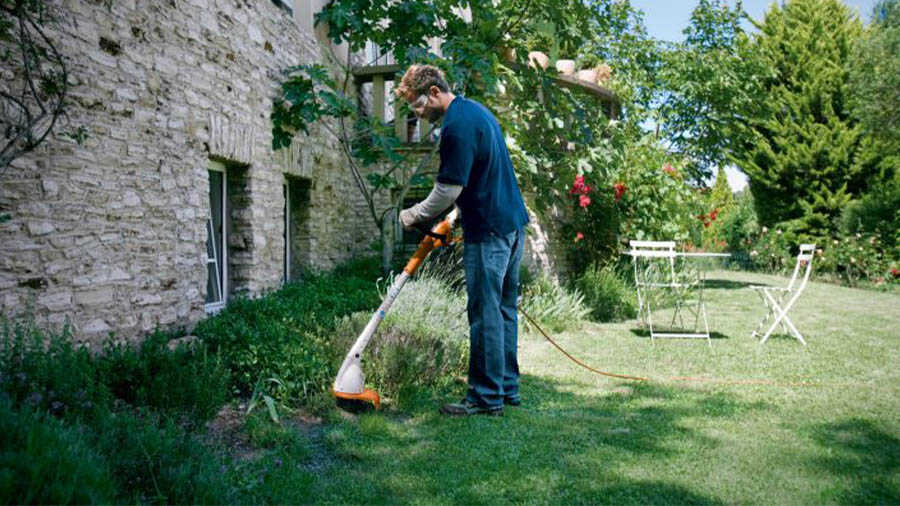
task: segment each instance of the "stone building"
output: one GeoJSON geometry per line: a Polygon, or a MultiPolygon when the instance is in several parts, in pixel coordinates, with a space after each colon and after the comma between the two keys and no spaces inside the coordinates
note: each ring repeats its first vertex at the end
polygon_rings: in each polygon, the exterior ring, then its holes
{"type": "Polygon", "coordinates": [[[35,151],[15,160],[0,176],[0,213],[12,217],[0,225],[0,310],[7,315],[32,311],[40,322],[57,328],[68,321],[77,340],[95,344],[112,332],[119,338],[137,339],[157,327],[190,326],[240,292],[253,295],[276,288],[306,268],[329,268],[369,246],[359,237],[378,237],[334,139],[320,130],[296,141],[290,149],[273,152],[269,113],[285,67],[302,63],[327,62],[328,43],[313,27],[312,16],[325,0],[303,0],[292,10],[288,0],[112,0],[51,0],[64,14],[57,42],[69,65],[71,87],[68,126],[83,126],[87,135],[81,144],[56,132],[35,151]]]}

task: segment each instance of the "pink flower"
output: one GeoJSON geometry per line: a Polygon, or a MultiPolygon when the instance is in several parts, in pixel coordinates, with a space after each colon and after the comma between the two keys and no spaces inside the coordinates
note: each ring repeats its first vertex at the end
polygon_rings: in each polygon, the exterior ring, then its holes
{"type": "Polygon", "coordinates": [[[671,166],[672,165],[668,163],[664,165],[663,170],[665,172],[670,175],[672,175],[675,173],[675,169],[671,166]]]}
{"type": "Polygon", "coordinates": [[[571,189],[570,190],[570,194],[578,194],[585,195],[590,192],[591,188],[585,184],[584,177],[583,175],[577,175],[571,189]]]}
{"type": "Polygon", "coordinates": [[[589,197],[588,196],[583,194],[584,195],[580,195],[579,199],[579,203],[580,207],[585,208],[589,205],[591,201],[589,197]]]}
{"type": "Polygon", "coordinates": [[[582,232],[577,232],[574,241],[576,243],[584,239],[584,236],[582,232]]]}

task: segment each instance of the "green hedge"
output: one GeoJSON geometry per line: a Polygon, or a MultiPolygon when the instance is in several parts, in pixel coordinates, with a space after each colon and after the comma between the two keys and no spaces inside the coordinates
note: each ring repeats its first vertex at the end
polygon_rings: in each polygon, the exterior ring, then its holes
{"type": "Polygon", "coordinates": [[[257,388],[287,404],[303,404],[318,394],[329,389],[342,351],[335,348],[333,341],[328,334],[335,326],[337,318],[357,311],[374,309],[380,303],[375,282],[380,273],[377,258],[368,258],[354,261],[329,273],[308,275],[278,291],[256,299],[239,299],[232,302],[219,314],[200,323],[194,331],[214,352],[219,354],[230,371],[232,394],[248,397],[257,388]]]}

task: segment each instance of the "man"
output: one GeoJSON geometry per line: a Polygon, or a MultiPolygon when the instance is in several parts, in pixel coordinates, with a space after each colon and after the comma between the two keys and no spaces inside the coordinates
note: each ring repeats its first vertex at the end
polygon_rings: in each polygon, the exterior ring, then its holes
{"type": "Polygon", "coordinates": [[[463,257],[466,277],[467,309],[470,328],[470,349],[467,396],[460,402],[443,405],[441,412],[448,415],[465,416],[477,414],[502,415],[504,405],[519,405],[517,349],[517,302],[520,264],[524,242],[524,227],[529,221],[500,126],[490,111],[480,103],[452,94],[441,70],[429,65],[413,65],[406,72],[396,90],[398,97],[406,100],[417,116],[434,123],[443,117],[440,144],[441,167],[434,188],[424,201],[400,213],[400,220],[405,229],[432,219],[456,202],[460,210],[464,239],[463,257]]]}

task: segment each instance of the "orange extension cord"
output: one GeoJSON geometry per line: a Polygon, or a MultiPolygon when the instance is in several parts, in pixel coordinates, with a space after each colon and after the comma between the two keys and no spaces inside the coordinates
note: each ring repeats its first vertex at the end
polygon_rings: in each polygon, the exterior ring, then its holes
{"type": "MultiPolygon", "coordinates": [[[[818,386],[818,384],[809,382],[779,383],[766,380],[730,380],[711,378],[705,378],[677,376],[675,377],[669,377],[667,381],[676,382],[701,382],[730,385],[761,385],[795,387],[803,387],[818,386]]],[[[531,317],[520,307],[519,311],[544,337],[549,342],[568,358],[580,366],[590,371],[600,375],[617,378],[639,381],[652,381],[651,378],[612,373],[599,370],[590,366],[576,358],[569,353],[558,344],[539,326],[535,320],[531,317]]]]}

